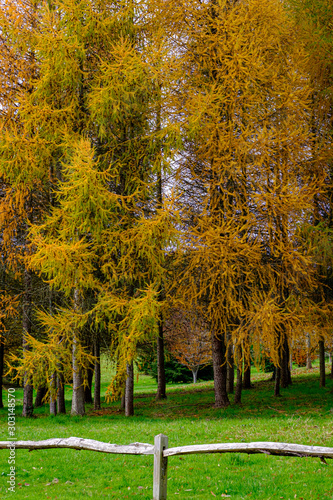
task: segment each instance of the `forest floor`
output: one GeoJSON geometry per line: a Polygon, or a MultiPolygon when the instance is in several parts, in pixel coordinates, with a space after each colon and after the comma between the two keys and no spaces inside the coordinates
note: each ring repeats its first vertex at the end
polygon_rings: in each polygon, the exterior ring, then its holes
{"type": "MultiPolygon", "coordinates": [[[[103,403],[101,411],[94,411],[92,405],[87,405],[86,417],[72,417],[68,415],[49,416],[47,405],[35,410],[35,417],[29,420],[19,416],[22,410],[22,389],[16,389],[16,437],[20,440],[37,440],[55,437],[81,437],[119,444],[127,444],[137,441],[153,444],[155,434],[167,434],[170,447],[190,444],[273,441],[333,447],[333,380],[328,377],[326,388],[319,388],[319,374],[317,366],[312,370],[297,368],[293,370],[293,385],[282,390],[279,398],[273,397],[273,382],[269,380],[271,375],[254,371],[252,379],[254,388],[243,391],[243,402],[241,406],[233,406],[233,395],[229,396],[232,404],[226,409],[214,409],[213,381],[168,386],[166,401],[155,401],[156,382],[148,376],[138,375],[135,386],[135,417],[125,418],[118,403],[103,403]]],[[[208,499],[225,497],[233,499],[272,500],[278,499],[293,500],[333,500],[333,461],[327,461],[327,466],[318,459],[239,454],[171,456],[168,466],[168,499],[208,499]]],[[[121,499],[137,497],[147,500],[152,500],[153,456],[108,455],[95,452],[59,449],[33,451],[16,450],[16,490],[14,496],[18,499],[53,499],[106,498],[121,499]]],[[[7,476],[9,469],[7,450],[0,450],[0,498],[8,498],[14,494],[8,491],[7,476]]],[[[7,407],[0,411],[1,440],[7,440],[7,407]]],[[[70,411],[70,388],[66,392],[68,414],[70,411]]],[[[103,390],[107,387],[107,373],[104,369],[103,390]]]]}

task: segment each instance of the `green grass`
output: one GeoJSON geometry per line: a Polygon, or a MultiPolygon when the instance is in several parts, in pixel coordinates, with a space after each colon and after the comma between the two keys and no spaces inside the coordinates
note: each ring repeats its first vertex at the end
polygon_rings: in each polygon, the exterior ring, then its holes
{"type": "MultiPolygon", "coordinates": [[[[213,408],[214,395],[212,381],[196,384],[168,386],[168,400],[155,402],[156,383],[150,377],[140,375],[135,385],[135,417],[124,418],[118,403],[103,403],[103,409],[98,413],[90,406],[84,418],[67,415],[49,416],[47,407],[36,409],[34,419],[17,418],[17,438],[37,440],[46,438],[76,436],[120,444],[128,444],[135,441],[153,443],[154,435],[164,432],[169,438],[169,446],[225,442],[276,441],[333,447],[333,380],[327,379],[327,388],[319,388],[318,370],[295,369],[293,375],[293,385],[282,391],[282,397],[274,399],[272,382],[268,380],[270,375],[254,372],[254,389],[243,391],[243,407],[231,406],[223,410],[213,408]]],[[[333,462],[321,463],[319,459],[236,454],[170,457],[168,468],[168,498],[207,499],[229,495],[231,499],[273,500],[278,499],[333,500],[333,462]]],[[[133,498],[152,500],[153,457],[114,455],[85,451],[55,449],[30,452],[23,450],[16,450],[17,483],[15,498],[41,499],[111,498],[116,499],[133,498]]],[[[6,475],[9,471],[7,450],[0,450],[0,498],[8,498],[13,494],[6,490],[6,475]]],[[[7,408],[0,410],[1,439],[7,439],[7,408]]],[[[17,414],[22,411],[22,389],[17,389],[17,414]]],[[[67,410],[70,411],[70,391],[67,390],[67,410]]]]}

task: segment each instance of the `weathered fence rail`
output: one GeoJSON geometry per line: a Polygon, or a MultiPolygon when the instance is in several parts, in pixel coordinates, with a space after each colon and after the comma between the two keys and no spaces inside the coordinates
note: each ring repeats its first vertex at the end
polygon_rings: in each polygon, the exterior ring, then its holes
{"type": "Polygon", "coordinates": [[[256,454],[261,453],[269,455],[319,458],[324,461],[327,459],[333,459],[333,448],[316,446],[311,446],[296,444],[272,442],[230,443],[195,445],[168,448],[168,437],[160,433],[154,440],[154,445],[135,442],[126,446],[75,437],[50,439],[39,441],[6,441],[0,442],[0,449],[6,449],[15,446],[15,449],[27,449],[30,451],[41,449],[58,448],[67,448],[81,450],[87,450],[115,454],[150,455],[154,456],[153,500],[167,500],[167,475],[168,457],[179,455],[211,453],[239,453],[256,454]]]}

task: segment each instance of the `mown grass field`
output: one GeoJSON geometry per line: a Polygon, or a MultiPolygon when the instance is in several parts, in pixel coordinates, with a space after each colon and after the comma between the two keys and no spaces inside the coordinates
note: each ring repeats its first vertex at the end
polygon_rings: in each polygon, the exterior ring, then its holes
{"type": "MultiPolygon", "coordinates": [[[[120,444],[128,444],[135,441],[153,443],[155,434],[164,433],[169,437],[169,447],[190,444],[229,442],[274,441],[333,447],[333,381],[328,378],[326,388],[319,388],[318,368],[309,372],[304,369],[294,369],[293,374],[293,385],[282,391],[282,398],[274,398],[270,374],[255,373],[253,377],[254,389],[243,391],[243,405],[220,410],[213,408],[213,382],[168,386],[168,400],[155,402],[156,383],[149,377],[140,375],[135,386],[135,417],[124,418],[118,403],[104,403],[101,412],[94,412],[91,406],[87,406],[87,414],[84,418],[65,415],[50,417],[46,406],[35,411],[35,418],[27,420],[17,416],[17,438],[21,440],[76,436],[120,444]]],[[[322,500],[333,499],[333,460],[326,465],[318,459],[237,454],[213,455],[195,455],[170,458],[168,468],[168,498],[199,499],[221,498],[266,500],[285,499],[322,500]]],[[[0,450],[0,498],[57,499],[102,498],[124,499],[137,497],[152,500],[153,457],[100,454],[96,452],[60,449],[34,451],[16,450],[17,484],[15,493],[8,492],[6,483],[8,470],[8,450],[0,450]]],[[[1,440],[7,440],[7,408],[0,410],[1,440]]],[[[17,415],[22,411],[22,389],[17,389],[17,415]]],[[[68,414],[70,412],[70,390],[67,391],[68,414]]],[[[107,384],[105,373],[104,390],[107,384]]]]}

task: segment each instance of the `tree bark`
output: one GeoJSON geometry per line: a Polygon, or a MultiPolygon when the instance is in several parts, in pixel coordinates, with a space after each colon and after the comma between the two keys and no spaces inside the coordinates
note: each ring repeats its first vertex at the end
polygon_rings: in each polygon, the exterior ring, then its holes
{"type": "Polygon", "coordinates": [[[231,337],[229,333],[228,338],[227,359],[227,393],[230,394],[234,392],[234,360],[233,345],[231,341],[231,337]]]}
{"type": "Polygon", "coordinates": [[[276,369],[275,381],[274,394],[275,397],[280,396],[280,388],[281,372],[281,368],[277,366],[276,369]]]}
{"type": "Polygon", "coordinates": [[[320,387],[325,387],[326,383],[325,374],[325,344],[323,339],[319,340],[319,349],[320,375],[320,387]]]}
{"type": "Polygon", "coordinates": [[[220,336],[216,336],[213,332],[212,337],[212,357],[213,361],[214,381],[215,403],[215,408],[220,408],[228,406],[230,402],[228,398],[226,387],[227,370],[226,363],[226,349],[225,340],[220,336]]]}
{"type": "Polygon", "coordinates": [[[51,377],[50,386],[50,414],[53,415],[57,415],[57,398],[55,393],[57,382],[57,374],[54,372],[51,377]]]}
{"type": "Polygon", "coordinates": [[[66,414],[65,399],[65,392],[64,377],[62,373],[59,373],[57,377],[57,390],[58,388],[57,397],[57,401],[58,413],[65,414],[66,414]]]}
{"type": "Polygon", "coordinates": [[[163,321],[160,316],[158,328],[157,349],[157,370],[158,386],[157,391],[156,400],[166,399],[166,389],[165,366],[164,348],[163,327],[163,321]]]}
{"type": "Polygon", "coordinates": [[[243,388],[246,389],[250,389],[252,388],[251,381],[251,364],[245,360],[244,373],[243,388]]]}
{"type": "MultiPolygon", "coordinates": [[[[31,334],[31,327],[32,301],[31,297],[32,289],[32,277],[30,272],[26,268],[24,271],[24,292],[22,313],[23,315],[22,323],[23,329],[23,338],[22,342],[23,352],[23,358],[25,354],[29,349],[26,339],[26,334],[31,334]]],[[[23,408],[22,415],[25,417],[32,417],[33,413],[33,387],[28,381],[28,375],[26,372],[24,376],[23,387],[23,408]]]]}
{"type": "Polygon", "coordinates": [[[289,365],[289,360],[290,354],[288,340],[286,334],[284,334],[282,350],[281,369],[281,387],[284,388],[288,387],[291,383],[291,377],[289,365]]]}
{"type": "Polygon", "coordinates": [[[72,400],[71,415],[79,415],[83,416],[85,413],[85,407],[84,390],[81,370],[78,365],[77,358],[77,345],[78,341],[74,333],[72,352],[72,359],[73,381],[73,391],[72,400]]]}
{"type": "MultiPolygon", "coordinates": [[[[72,415],[79,415],[83,416],[85,413],[85,406],[84,391],[82,374],[81,369],[78,364],[77,357],[78,341],[78,332],[74,330],[73,335],[72,358],[73,385],[72,405],[71,412],[72,415]]],[[[78,289],[74,289],[74,308],[77,312],[81,309],[80,298],[80,294],[78,289]]]]}
{"type": "Polygon", "coordinates": [[[91,404],[93,403],[92,392],[92,382],[94,371],[94,364],[91,364],[87,369],[87,380],[88,384],[84,387],[85,401],[85,403],[91,404]]]}
{"type": "Polygon", "coordinates": [[[306,368],[308,369],[312,369],[311,354],[311,338],[309,333],[307,333],[307,353],[306,368]]]}
{"type": "Polygon", "coordinates": [[[94,354],[96,358],[95,365],[95,375],[94,396],[94,409],[98,411],[101,407],[100,402],[100,390],[101,378],[100,357],[100,344],[99,337],[96,337],[94,345],[94,354]]]}
{"type": "Polygon", "coordinates": [[[241,404],[242,386],[242,367],[243,363],[241,357],[241,347],[237,346],[236,364],[237,368],[237,376],[235,394],[234,403],[237,404],[241,404]]]}
{"type": "Polygon", "coordinates": [[[199,366],[194,366],[196,367],[193,367],[191,371],[192,371],[193,379],[193,383],[197,383],[197,379],[199,368],[199,366]]]}
{"type": "Polygon", "coordinates": [[[125,416],[133,416],[134,414],[134,379],[133,360],[131,363],[127,363],[127,375],[125,389],[125,416]]]}
{"type": "Polygon", "coordinates": [[[37,389],[35,400],[35,405],[33,406],[37,407],[35,408],[43,406],[43,400],[47,392],[47,388],[43,386],[39,386],[37,389]]]}

